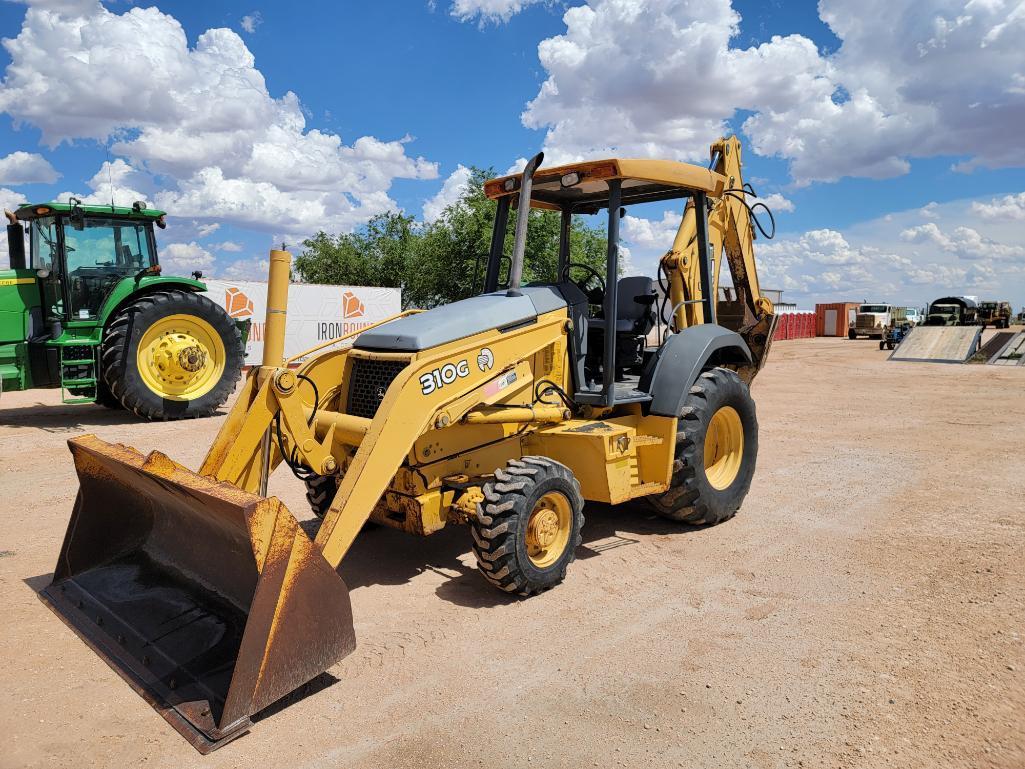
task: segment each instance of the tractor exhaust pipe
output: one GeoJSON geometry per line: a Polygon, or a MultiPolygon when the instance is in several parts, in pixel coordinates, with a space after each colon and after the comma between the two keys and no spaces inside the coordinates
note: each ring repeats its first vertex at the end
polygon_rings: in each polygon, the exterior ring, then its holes
{"type": "Polygon", "coordinates": [[[519,296],[525,251],[525,243],[529,218],[532,181],[534,174],[544,159],[544,153],[540,152],[527,162],[521,177],[521,186],[518,201],[518,211],[515,232],[514,246],[510,269],[508,296],[519,296]]]}
{"type": "Polygon", "coordinates": [[[26,269],[26,260],[24,238],[25,234],[23,225],[18,221],[14,213],[5,209],[4,214],[8,221],[7,228],[8,247],[10,268],[15,270],[22,269],[26,269]]]}

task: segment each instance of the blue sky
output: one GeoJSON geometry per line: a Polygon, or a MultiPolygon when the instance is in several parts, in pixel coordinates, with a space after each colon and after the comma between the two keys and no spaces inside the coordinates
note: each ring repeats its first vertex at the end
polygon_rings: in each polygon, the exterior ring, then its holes
{"type": "MultiPolygon", "coordinates": [[[[457,193],[467,165],[492,166],[500,172],[541,147],[554,162],[612,154],[659,156],[701,162],[718,133],[738,131],[745,144],[745,173],[776,211],[780,233],[772,243],[760,243],[765,285],[783,288],[794,301],[876,298],[918,304],[946,292],[996,296],[1025,304],[1025,103],[1025,5],[997,0],[767,2],[716,0],[460,0],[303,3],[218,2],[102,3],[91,0],[43,0],[27,4],[0,1],[0,203],[75,194],[110,197],[109,177],[118,196],[140,195],[175,214],[162,238],[166,264],[225,277],[260,277],[263,256],[271,242],[296,243],[316,230],[343,231],[390,207],[429,216],[457,193]]],[[[632,213],[623,231],[635,269],[647,273],[671,241],[676,213],[651,207],[632,213]]]]}

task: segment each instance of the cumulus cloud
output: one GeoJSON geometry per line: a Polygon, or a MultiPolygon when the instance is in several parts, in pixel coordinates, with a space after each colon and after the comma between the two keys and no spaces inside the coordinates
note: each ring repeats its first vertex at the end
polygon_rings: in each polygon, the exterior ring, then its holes
{"type": "Polygon", "coordinates": [[[111,204],[128,207],[137,201],[147,202],[147,194],[138,188],[144,188],[152,192],[153,186],[150,178],[119,158],[113,162],[105,161],[94,175],[86,183],[90,191],[86,193],[78,192],[63,192],[57,195],[56,200],[66,202],[69,197],[78,197],[84,204],[101,205],[111,204]]]}
{"type": "Polygon", "coordinates": [[[795,182],[832,181],[845,176],[884,178],[908,172],[910,157],[969,156],[961,168],[1021,165],[1025,156],[1025,133],[1006,130],[1025,121],[1025,89],[1019,76],[1025,63],[1025,49],[1019,43],[1025,28],[1018,0],[973,0],[964,7],[911,0],[870,0],[855,4],[838,0],[820,0],[819,16],[843,42],[837,52],[826,55],[803,35],[775,36],[760,45],[745,48],[736,44],[741,19],[728,0],[590,0],[587,4],[566,10],[564,33],[542,41],[537,51],[548,77],[522,115],[525,126],[546,130],[545,148],[555,162],[611,153],[694,160],[706,157],[709,141],[733,128],[738,116],[748,114],[741,125],[756,153],[787,159],[795,182]]]}
{"type": "Polygon", "coordinates": [[[639,249],[654,250],[664,253],[671,248],[677,231],[682,220],[682,213],[670,210],[665,210],[660,220],[655,220],[629,215],[625,216],[622,221],[622,237],[626,242],[639,249]]]}
{"type": "Polygon", "coordinates": [[[240,244],[232,241],[225,241],[213,244],[209,247],[215,251],[236,253],[242,251],[244,247],[240,244]]]}
{"type": "Polygon", "coordinates": [[[253,257],[254,258],[236,260],[216,270],[216,278],[228,280],[248,280],[263,281],[267,280],[270,260],[253,257]]]}
{"type": "Polygon", "coordinates": [[[461,21],[467,21],[478,20],[481,25],[489,22],[497,24],[506,22],[513,16],[529,6],[544,2],[549,2],[549,0],[453,0],[450,7],[450,14],[461,21]]]}
{"type": "Polygon", "coordinates": [[[1025,220],[1025,192],[1008,195],[999,198],[995,198],[988,202],[972,202],[972,212],[986,220],[1025,220]]]}
{"type": "MultiPolygon", "coordinates": [[[[0,108],[16,122],[36,126],[49,146],[79,139],[114,140],[110,150],[132,171],[151,180],[176,179],[172,186],[154,191],[153,199],[173,214],[208,221],[212,219],[300,237],[320,229],[347,231],[378,213],[397,207],[388,193],[394,178],[428,179],[437,177],[436,164],[405,154],[410,137],[388,141],[365,135],[348,144],[337,135],[308,127],[298,96],[290,91],[278,97],[271,95],[253,56],[239,35],[228,29],[210,29],[200,35],[191,49],[180,22],[155,8],[132,8],[118,15],[93,1],[58,10],[30,5],[18,36],[3,43],[11,59],[0,90],[0,108]]],[[[134,190],[147,190],[139,181],[134,190]]]]}
{"type": "Polygon", "coordinates": [[[775,214],[783,212],[792,212],[796,209],[794,203],[779,193],[773,193],[755,200],[763,203],[775,214]]]}
{"type": "Polygon", "coordinates": [[[17,151],[0,158],[0,184],[18,185],[36,183],[51,184],[61,176],[46,159],[39,154],[17,151]]]}
{"type": "Polygon", "coordinates": [[[426,201],[423,207],[423,218],[425,222],[432,222],[439,218],[445,209],[450,205],[458,201],[466,191],[471,175],[471,170],[461,164],[457,168],[445,181],[441,189],[432,197],[426,201]]]}
{"type": "Polygon", "coordinates": [[[958,226],[948,233],[942,230],[933,221],[926,224],[906,229],[900,233],[900,239],[906,242],[931,245],[965,260],[988,259],[1007,259],[1025,256],[1025,246],[1001,244],[968,226],[958,226]]]}
{"type": "Polygon", "coordinates": [[[160,247],[160,262],[166,274],[187,274],[195,270],[208,271],[214,266],[215,260],[212,254],[194,241],[186,243],[171,243],[160,247]]]}

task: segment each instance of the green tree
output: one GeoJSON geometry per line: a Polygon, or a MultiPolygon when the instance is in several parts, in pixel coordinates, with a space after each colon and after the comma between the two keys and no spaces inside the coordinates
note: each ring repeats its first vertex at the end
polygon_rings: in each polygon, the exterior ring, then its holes
{"type": "MultiPolygon", "coordinates": [[[[404,306],[427,308],[475,295],[482,290],[497,204],[483,194],[484,181],[496,175],[492,169],[474,169],[464,194],[446,208],[435,222],[419,224],[411,217],[393,213],[380,214],[354,233],[332,236],[322,233],[303,243],[304,251],[296,260],[296,272],[307,282],[401,287],[404,306]]],[[[560,221],[559,212],[531,209],[525,250],[523,282],[557,280],[560,221]]],[[[591,226],[581,217],[574,217],[570,245],[571,261],[588,263],[603,273],[607,246],[605,227],[591,226]]],[[[507,257],[512,253],[517,212],[511,212],[503,249],[507,257]]],[[[508,260],[503,260],[502,281],[507,278],[508,260]]]]}
{"type": "Polygon", "coordinates": [[[302,253],[296,258],[294,266],[296,272],[305,282],[347,285],[368,285],[390,287],[402,287],[406,281],[407,261],[420,235],[419,226],[413,217],[393,212],[388,212],[374,217],[365,225],[352,233],[331,236],[322,231],[312,238],[304,241],[302,253]]]}

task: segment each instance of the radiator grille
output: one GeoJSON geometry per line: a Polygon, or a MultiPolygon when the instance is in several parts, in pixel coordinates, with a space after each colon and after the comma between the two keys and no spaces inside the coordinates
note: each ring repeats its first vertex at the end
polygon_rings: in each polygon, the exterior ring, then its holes
{"type": "Polygon", "coordinates": [[[347,412],[351,415],[367,418],[374,418],[388,388],[394,379],[409,363],[404,360],[384,360],[353,358],[347,404],[347,412]]]}

